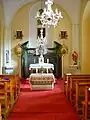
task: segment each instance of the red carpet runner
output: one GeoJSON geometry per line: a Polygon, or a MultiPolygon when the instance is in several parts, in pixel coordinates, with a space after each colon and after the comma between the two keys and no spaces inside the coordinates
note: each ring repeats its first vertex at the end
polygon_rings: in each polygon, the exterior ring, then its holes
{"type": "Polygon", "coordinates": [[[55,88],[51,91],[30,91],[30,85],[28,83],[24,84],[21,85],[22,89],[21,87],[21,92],[20,96],[15,105],[13,109],[9,115],[7,119],[8,120],[80,120],[78,116],[76,114],[74,110],[69,102],[64,95],[63,90],[63,80],[57,80],[59,81],[55,84],[55,88]]]}

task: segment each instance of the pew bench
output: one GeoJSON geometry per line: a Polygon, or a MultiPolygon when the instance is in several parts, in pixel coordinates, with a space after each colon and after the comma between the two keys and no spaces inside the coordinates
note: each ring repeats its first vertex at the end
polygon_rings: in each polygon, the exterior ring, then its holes
{"type": "Polygon", "coordinates": [[[68,98],[69,94],[68,96],[69,90],[69,86],[70,88],[69,83],[70,76],[73,74],[70,73],[68,73],[64,75],[64,93],[68,98]]]}
{"type": "MultiPolygon", "coordinates": [[[[83,112],[81,111],[86,111],[82,109],[85,107],[83,107],[82,106],[82,102],[83,100],[84,101],[85,97],[84,93],[85,95],[85,91],[84,90],[86,85],[88,85],[90,88],[90,80],[88,79],[85,80],[85,79],[80,80],[82,79],[79,80],[79,79],[71,81],[75,83],[73,84],[72,89],[70,89],[71,91],[70,90],[71,94],[70,93],[71,97],[69,98],[73,98],[71,100],[71,102],[77,113],[81,116],[83,114],[81,113],[86,114],[83,112]]],[[[90,105],[90,102],[88,102],[88,105],[90,105]]],[[[83,102],[83,105],[84,106],[84,104],[85,102],[83,102]]],[[[87,120],[86,118],[85,120],[87,120]]],[[[89,93],[89,95],[90,95],[90,94],[89,93]]],[[[90,107],[89,106],[89,108],[90,108],[90,107]]],[[[90,110],[89,109],[89,111],[90,111],[90,110]]]]}
{"type": "Polygon", "coordinates": [[[1,102],[0,104],[0,120],[2,120],[2,116],[1,109],[1,102]]]}
{"type": "Polygon", "coordinates": [[[77,82],[76,84],[76,88],[75,101],[75,107],[77,112],[79,112],[79,110],[82,111],[82,105],[80,108],[81,103],[85,98],[85,94],[84,96],[85,92],[85,90],[84,90],[86,85],[88,85],[90,88],[90,81],[88,82],[77,82]]]}
{"type": "Polygon", "coordinates": [[[70,89],[72,86],[72,80],[83,79],[90,79],[90,75],[88,74],[73,74],[75,75],[69,74],[65,74],[64,77],[64,92],[68,99],[71,101],[70,98],[71,100],[70,95],[71,97],[70,93],[71,95],[70,90],[70,89]]]}
{"type": "Polygon", "coordinates": [[[83,107],[82,111],[83,115],[82,116],[82,120],[88,120],[88,116],[90,120],[90,86],[86,85],[84,89],[85,91],[85,98],[83,102],[82,100],[82,109],[83,107]]]}
{"type": "Polygon", "coordinates": [[[1,81],[0,82],[0,96],[1,110],[1,114],[4,119],[6,119],[7,114],[10,108],[9,98],[10,99],[8,96],[8,92],[7,91],[8,87],[7,86],[7,82],[1,81]]]}
{"type": "MultiPolygon", "coordinates": [[[[70,82],[70,86],[69,90],[70,88],[69,93],[69,97],[70,95],[69,99],[72,104],[73,104],[73,97],[75,94],[76,93],[77,93],[78,87],[77,86],[81,84],[79,83],[83,84],[86,83],[90,83],[90,78],[80,78],[76,79],[71,79],[70,82]]],[[[77,94],[77,95],[78,95],[79,94],[77,94]]]]}
{"type": "Polygon", "coordinates": [[[11,75],[4,74],[0,75],[0,77],[1,81],[6,82],[7,82],[7,88],[8,86],[7,92],[8,90],[8,96],[10,96],[10,103],[11,107],[12,107],[18,97],[18,96],[20,92],[20,78],[16,75],[11,75]]]}

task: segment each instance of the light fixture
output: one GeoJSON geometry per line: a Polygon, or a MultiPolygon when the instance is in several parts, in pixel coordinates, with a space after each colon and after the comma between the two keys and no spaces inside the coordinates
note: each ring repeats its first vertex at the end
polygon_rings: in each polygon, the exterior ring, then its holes
{"type": "Polygon", "coordinates": [[[37,20],[40,20],[43,27],[44,26],[48,26],[48,27],[52,26],[56,27],[56,26],[60,19],[64,18],[63,17],[61,14],[61,11],[60,13],[56,7],[55,14],[53,11],[51,5],[52,7],[53,1],[54,0],[48,0],[45,2],[46,8],[44,8],[42,13],[41,13],[38,11],[36,16],[37,20]]]}

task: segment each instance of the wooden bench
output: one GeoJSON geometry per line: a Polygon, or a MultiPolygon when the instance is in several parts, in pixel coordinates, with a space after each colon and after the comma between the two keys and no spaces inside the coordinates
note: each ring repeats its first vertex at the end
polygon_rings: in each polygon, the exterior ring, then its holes
{"type": "Polygon", "coordinates": [[[65,94],[67,97],[67,98],[71,99],[70,96],[70,85],[72,88],[72,82],[71,84],[72,80],[81,79],[89,79],[90,77],[90,75],[86,74],[75,74],[73,75],[69,74],[65,74],[64,81],[64,88],[65,94]]]}
{"type": "Polygon", "coordinates": [[[68,81],[69,83],[69,81],[71,74],[72,73],[68,73],[64,75],[64,92],[67,97],[70,96],[68,94],[69,90],[69,86],[70,88],[68,81]]]}
{"type": "Polygon", "coordinates": [[[82,81],[77,81],[76,83],[76,87],[75,100],[75,107],[77,112],[79,112],[79,110],[82,111],[82,105],[80,108],[81,103],[85,98],[85,90],[84,90],[86,85],[88,85],[90,88],[90,81],[82,82],[84,81],[80,82],[82,81]]]}
{"type": "Polygon", "coordinates": [[[20,80],[18,76],[16,75],[10,75],[4,74],[6,75],[2,74],[4,75],[0,75],[0,79],[1,78],[3,82],[7,82],[8,90],[8,94],[10,97],[10,104],[12,107],[15,102],[20,92],[20,80]]]}
{"type": "Polygon", "coordinates": [[[1,102],[0,105],[0,120],[2,120],[1,108],[1,102]]]}
{"type": "Polygon", "coordinates": [[[75,78],[71,79],[70,78],[70,82],[69,95],[69,99],[72,104],[73,102],[73,95],[75,95],[77,89],[76,88],[76,83],[85,82],[83,83],[88,82],[90,82],[90,78],[86,77],[79,77],[81,78],[77,78],[73,79],[75,78]]]}
{"type": "Polygon", "coordinates": [[[0,97],[1,109],[1,113],[4,118],[6,118],[8,112],[10,107],[9,106],[9,98],[7,94],[8,94],[7,91],[8,87],[7,86],[7,82],[1,81],[0,82],[0,97]]]}
{"type": "Polygon", "coordinates": [[[90,118],[90,86],[86,85],[84,91],[85,89],[85,98],[83,102],[82,100],[82,109],[83,107],[82,111],[83,115],[82,116],[82,120],[88,120],[88,115],[90,118]]]}

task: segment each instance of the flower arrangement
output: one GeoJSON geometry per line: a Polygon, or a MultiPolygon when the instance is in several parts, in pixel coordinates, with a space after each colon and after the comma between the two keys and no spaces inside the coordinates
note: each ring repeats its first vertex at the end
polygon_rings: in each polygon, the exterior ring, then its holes
{"type": "Polygon", "coordinates": [[[72,58],[74,62],[74,65],[77,65],[78,58],[78,54],[75,50],[72,54],[72,58]]]}

